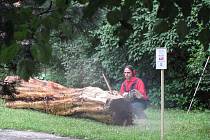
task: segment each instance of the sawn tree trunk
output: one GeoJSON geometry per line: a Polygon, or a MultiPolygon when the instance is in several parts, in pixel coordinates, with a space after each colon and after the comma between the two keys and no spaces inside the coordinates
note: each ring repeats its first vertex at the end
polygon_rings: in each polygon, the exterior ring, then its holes
{"type": "MultiPolygon", "coordinates": [[[[50,81],[41,80],[35,79],[30,79],[27,82],[18,78],[14,76],[9,76],[4,80],[5,84],[9,90],[9,86],[14,85],[13,93],[8,93],[8,89],[1,97],[6,100],[6,106],[10,108],[18,109],[22,108],[23,109],[33,109],[41,111],[52,114],[65,116],[84,117],[92,119],[109,124],[128,125],[132,124],[132,117],[130,103],[123,98],[119,95],[114,95],[97,87],[73,88],[68,88],[54,82],[50,81]],[[5,94],[9,94],[6,97],[5,94]]],[[[5,92],[4,90],[0,93],[5,92]]]]}

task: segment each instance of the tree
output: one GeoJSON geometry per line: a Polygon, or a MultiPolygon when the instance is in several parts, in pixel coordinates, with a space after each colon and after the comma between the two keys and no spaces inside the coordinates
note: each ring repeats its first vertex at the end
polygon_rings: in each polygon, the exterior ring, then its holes
{"type": "Polygon", "coordinates": [[[64,11],[65,11],[68,5],[68,1],[59,0],[53,1],[37,0],[39,1],[19,1],[11,0],[9,1],[1,1],[0,5],[1,9],[0,22],[0,31],[1,35],[0,48],[0,63],[4,64],[12,70],[25,79],[28,79],[35,71],[35,64],[38,62],[46,62],[50,59],[51,49],[49,42],[49,35],[52,30],[57,28],[58,24],[62,22],[63,18],[64,11]]]}
{"type": "MultiPolygon", "coordinates": [[[[134,65],[137,71],[141,71],[139,75],[150,88],[149,89],[150,99],[153,104],[159,104],[159,84],[160,74],[155,68],[155,62],[154,58],[155,54],[155,49],[158,47],[166,47],[168,50],[168,69],[166,73],[166,84],[167,82],[166,90],[165,103],[167,107],[176,107],[187,108],[191,98],[193,95],[193,90],[196,85],[207,57],[209,55],[207,49],[209,44],[207,40],[205,45],[200,39],[200,34],[207,26],[199,21],[197,15],[203,3],[195,3],[192,7],[192,12],[186,19],[180,12],[172,23],[166,18],[159,18],[156,16],[158,9],[159,3],[154,3],[153,7],[156,7],[150,12],[145,8],[141,2],[137,2],[130,21],[133,27],[133,31],[123,44],[119,43],[119,39],[118,36],[114,35],[116,29],[119,25],[110,26],[110,24],[105,22],[95,33],[94,35],[98,37],[101,42],[96,48],[96,55],[104,66],[108,71],[111,78],[115,79],[115,82],[122,79],[122,69],[125,65],[125,63],[134,65]]],[[[199,91],[204,96],[208,95],[209,87],[207,86],[210,82],[209,80],[205,80],[202,85],[199,91]]],[[[203,107],[209,107],[208,98],[203,102],[200,97],[197,97],[197,104],[195,104],[198,108],[198,104],[203,107]]],[[[207,75],[206,79],[210,76],[207,75]]]]}
{"type": "MultiPolygon", "coordinates": [[[[58,31],[58,36],[63,40],[70,38],[72,34],[70,26],[71,27],[73,23],[65,26],[70,28],[63,28],[62,24],[65,24],[65,20],[69,18],[67,13],[69,9],[73,8],[72,3],[76,2],[81,4],[79,5],[80,11],[84,18],[91,20],[91,18],[98,9],[106,8],[109,12],[105,15],[111,25],[118,25],[115,30],[115,34],[119,39],[119,43],[121,46],[134,30],[133,26],[130,22],[133,12],[136,6],[136,0],[73,0],[75,1],[67,0],[53,0],[49,1],[43,0],[30,0],[26,1],[22,0],[8,0],[10,1],[1,0],[0,4],[1,9],[0,12],[0,62],[4,68],[5,66],[12,70],[25,79],[28,79],[30,75],[34,74],[36,68],[36,64],[40,62],[45,63],[50,59],[51,53],[51,45],[49,42],[50,34],[53,29],[58,31]]],[[[161,20],[157,21],[156,29],[160,29],[157,27],[163,27],[162,30],[156,30],[160,33],[172,28],[172,25],[175,19],[181,15],[185,20],[192,12],[192,6],[199,3],[201,6],[197,12],[197,18],[203,28],[200,32],[200,36],[206,36],[206,38],[200,38],[201,42],[205,44],[205,50],[208,50],[209,38],[210,35],[208,31],[209,25],[209,19],[208,14],[210,10],[208,1],[204,1],[198,0],[199,1],[187,0],[183,1],[179,0],[160,0],[156,1],[148,0],[142,0],[141,2],[144,7],[148,8],[149,12],[153,10],[153,4],[158,2],[158,9],[155,15],[161,20]]],[[[180,30],[180,29],[187,25],[182,21],[178,27],[179,34],[183,36],[186,34],[180,30]]]]}

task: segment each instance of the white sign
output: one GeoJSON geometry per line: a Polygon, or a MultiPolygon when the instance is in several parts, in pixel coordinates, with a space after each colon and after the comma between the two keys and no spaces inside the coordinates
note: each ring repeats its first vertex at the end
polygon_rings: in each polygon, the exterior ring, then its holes
{"type": "Polygon", "coordinates": [[[167,49],[165,48],[156,48],[156,69],[167,69],[167,49]]]}

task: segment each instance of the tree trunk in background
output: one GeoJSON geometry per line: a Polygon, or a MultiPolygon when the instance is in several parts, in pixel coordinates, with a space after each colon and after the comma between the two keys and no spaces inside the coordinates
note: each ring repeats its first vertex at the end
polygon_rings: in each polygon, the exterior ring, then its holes
{"type": "Polygon", "coordinates": [[[14,87],[16,91],[13,96],[2,96],[6,101],[6,107],[17,109],[21,108],[28,109],[33,109],[41,111],[52,114],[66,116],[84,117],[92,119],[109,124],[128,125],[132,124],[132,115],[131,110],[130,103],[123,98],[119,95],[113,95],[108,92],[96,87],[74,88],[68,88],[54,82],[35,79],[31,79],[27,82],[22,80],[17,77],[12,76],[8,76],[4,81],[9,84],[14,82],[16,83],[14,87]]]}

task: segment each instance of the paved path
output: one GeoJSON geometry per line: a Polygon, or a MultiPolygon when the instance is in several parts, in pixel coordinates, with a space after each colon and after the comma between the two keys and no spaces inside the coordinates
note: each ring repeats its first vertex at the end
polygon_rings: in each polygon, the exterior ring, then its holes
{"type": "Polygon", "coordinates": [[[75,139],[67,137],[56,136],[56,135],[39,132],[25,131],[20,131],[8,129],[0,129],[0,140],[78,140],[80,139],[75,139]]]}

